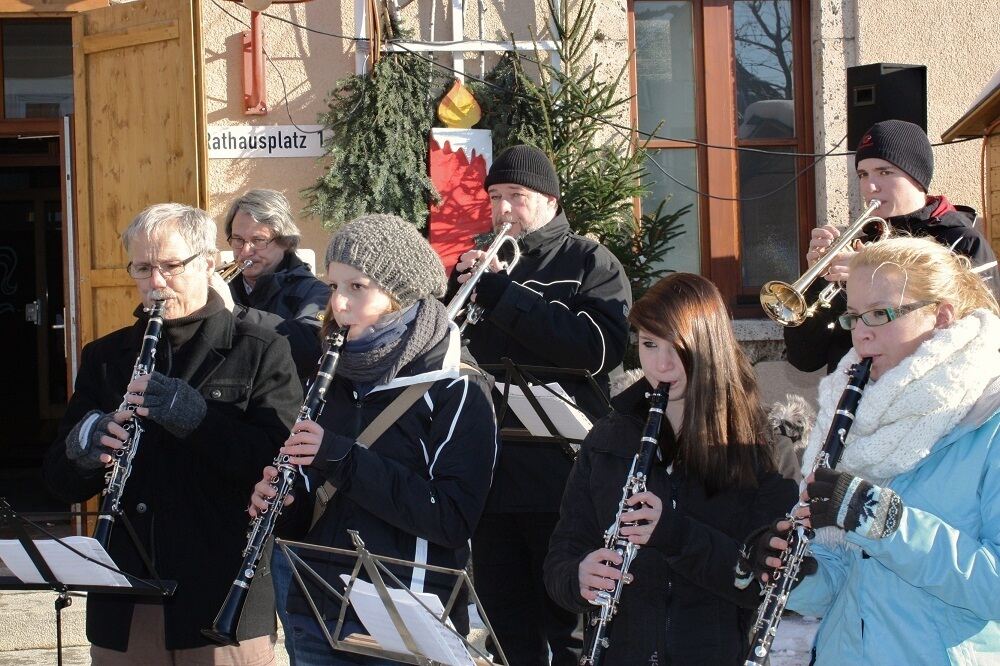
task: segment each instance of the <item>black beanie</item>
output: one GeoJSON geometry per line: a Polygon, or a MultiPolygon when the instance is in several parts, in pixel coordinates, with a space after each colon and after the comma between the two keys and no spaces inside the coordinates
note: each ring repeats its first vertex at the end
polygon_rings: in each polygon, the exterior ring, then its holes
{"type": "Polygon", "coordinates": [[[858,145],[855,160],[856,167],[861,160],[872,158],[882,159],[894,165],[909,175],[927,192],[933,175],[933,154],[927,134],[916,124],[899,120],[887,120],[875,124],[865,133],[858,145]]]}
{"type": "Polygon", "coordinates": [[[538,148],[527,145],[515,145],[502,152],[493,163],[485,180],[484,189],[488,189],[493,184],[516,184],[556,198],[560,198],[560,189],[558,176],[552,163],[544,152],[538,148]]]}

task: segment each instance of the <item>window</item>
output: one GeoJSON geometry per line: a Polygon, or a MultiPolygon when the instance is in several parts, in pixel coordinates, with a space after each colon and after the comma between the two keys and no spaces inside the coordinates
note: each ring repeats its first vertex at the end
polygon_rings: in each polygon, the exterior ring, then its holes
{"type": "Polygon", "coordinates": [[[57,118],[72,112],[73,94],[72,38],[70,21],[66,19],[52,20],[11,19],[0,21],[0,31],[3,79],[3,117],[7,119],[40,118],[57,118]]]}
{"type": "Polygon", "coordinates": [[[740,316],[761,316],[756,298],[761,284],[774,279],[793,281],[798,275],[814,213],[811,159],[786,153],[812,153],[808,37],[808,1],[798,0],[630,0],[630,21],[635,54],[633,63],[634,121],[641,132],[656,133],[647,169],[651,194],[642,203],[651,208],[668,196],[667,211],[692,203],[692,211],[682,219],[684,232],[664,261],[673,270],[699,272],[714,281],[740,316]]]}

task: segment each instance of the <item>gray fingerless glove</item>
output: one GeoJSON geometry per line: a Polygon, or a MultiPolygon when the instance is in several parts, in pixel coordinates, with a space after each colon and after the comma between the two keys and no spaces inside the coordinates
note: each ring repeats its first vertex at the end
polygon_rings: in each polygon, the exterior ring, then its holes
{"type": "Polygon", "coordinates": [[[195,430],[204,418],[207,410],[206,402],[200,393],[181,379],[168,377],[154,370],[150,377],[146,390],[143,395],[143,406],[149,409],[148,418],[164,427],[169,433],[178,438],[185,438],[195,430]]]}
{"type": "Polygon", "coordinates": [[[104,453],[113,455],[113,451],[100,443],[100,438],[104,435],[110,435],[107,428],[112,421],[112,414],[106,414],[94,409],[85,415],[66,436],[65,443],[67,457],[83,470],[94,470],[102,468],[107,465],[99,459],[104,453]]]}
{"type": "Polygon", "coordinates": [[[807,486],[807,493],[810,498],[811,523],[814,528],[836,525],[848,531],[853,531],[870,539],[881,539],[894,533],[898,527],[903,508],[902,502],[898,495],[890,489],[881,487],[845,472],[838,472],[825,468],[819,468],[815,474],[815,481],[807,486]]]}

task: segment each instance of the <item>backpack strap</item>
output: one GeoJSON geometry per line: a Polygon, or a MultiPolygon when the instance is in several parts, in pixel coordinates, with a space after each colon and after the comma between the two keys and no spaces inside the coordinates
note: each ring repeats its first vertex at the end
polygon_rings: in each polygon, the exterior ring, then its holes
{"type": "MultiPolygon", "coordinates": [[[[409,386],[392,401],[358,436],[355,441],[360,445],[369,449],[385,431],[394,423],[433,385],[434,381],[427,381],[409,386]]],[[[329,480],[316,489],[316,500],[314,506],[311,527],[317,523],[337,490],[329,480]]],[[[466,376],[475,373],[482,373],[478,368],[462,361],[460,365],[460,376],[466,376]]]]}

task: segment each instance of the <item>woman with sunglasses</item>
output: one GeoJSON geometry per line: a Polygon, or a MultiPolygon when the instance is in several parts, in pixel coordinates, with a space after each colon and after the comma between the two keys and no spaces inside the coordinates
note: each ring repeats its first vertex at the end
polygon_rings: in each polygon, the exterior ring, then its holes
{"type": "MultiPolygon", "coordinates": [[[[847,383],[846,368],[862,358],[873,358],[871,380],[862,399],[841,460],[835,470],[822,469],[806,477],[796,515],[818,532],[811,549],[815,561],[789,598],[788,609],[822,618],[814,648],[815,664],[980,664],[1000,661],[1000,331],[997,301],[970,267],[969,260],[928,239],[897,238],[867,246],[852,259],[847,284],[847,309],[838,322],[852,333],[854,348],[842,359],[838,371],[820,382],[820,410],[804,459],[810,467],[832,420],[835,406],[847,383]]],[[[776,565],[791,523],[782,521],[756,541],[752,556],[762,581],[776,565]]]]}

